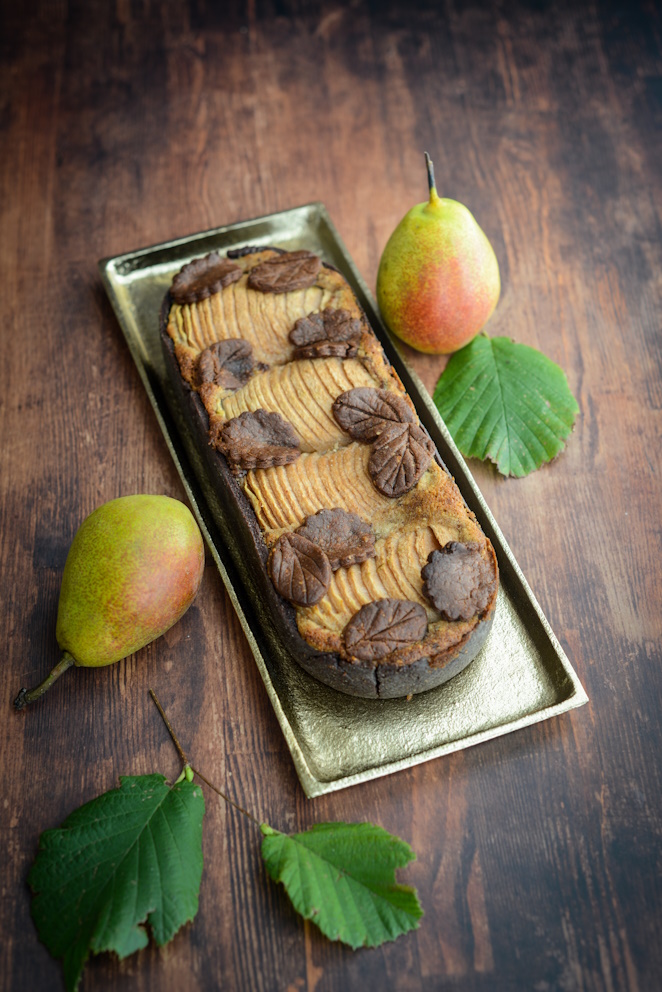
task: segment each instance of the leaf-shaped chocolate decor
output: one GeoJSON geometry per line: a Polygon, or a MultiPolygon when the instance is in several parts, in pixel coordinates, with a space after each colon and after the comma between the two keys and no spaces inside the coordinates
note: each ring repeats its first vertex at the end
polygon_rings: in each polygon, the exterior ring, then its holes
{"type": "Polygon", "coordinates": [[[242,269],[231,261],[222,258],[214,251],[203,258],[196,259],[184,266],[175,276],[171,286],[170,293],[175,302],[179,304],[189,304],[200,301],[220,291],[225,287],[238,280],[242,274],[242,269]]]}
{"type": "Polygon", "coordinates": [[[375,538],[373,528],[356,514],[338,508],[321,510],[307,517],[303,525],[295,532],[314,543],[325,551],[329,559],[332,570],[336,571],[339,567],[345,567],[362,562],[375,555],[375,538]]]}
{"type": "Polygon", "coordinates": [[[363,606],[351,619],[345,627],[344,636],[345,648],[349,656],[366,661],[379,660],[394,651],[422,639],[427,629],[427,618],[424,608],[418,603],[406,600],[388,599],[380,599],[363,606]]]}
{"type": "Polygon", "coordinates": [[[321,264],[320,258],[309,251],[302,250],[278,255],[258,264],[250,272],[247,283],[249,288],[263,292],[282,293],[308,288],[315,283],[321,264]]]}
{"type": "Polygon", "coordinates": [[[352,358],[356,356],[358,352],[357,346],[351,342],[332,341],[325,339],[324,340],[295,348],[292,357],[293,360],[313,359],[325,357],[352,358]]]}
{"type": "Polygon", "coordinates": [[[291,424],[278,414],[259,409],[253,412],[245,412],[224,424],[213,441],[213,446],[225,456],[232,469],[236,471],[269,467],[288,464],[296,460],[300,453],[298,438],[291,424]]]}
{"type": "Polygon", "coordinates": [[[200,353],[197,364],[197,377],[198,385],[210,383],[229,389],[237,389],[243,386],[247,382],[254,367],[252,348],[249,342],[241,338],[219,340],[200,353]]]}
{"type": "Polygon", "coordinates": [[[352,316],[348,310],[328,308],[318,313],[313,313],[298,319],[289,335],[289,339],[295,346],[293,360],[333,357],[347,358],[354,357],[358,352],[358,344],[362,333],[361,322],[352,316]]]}
{"type": "Polygon", "coordinates": [[[449,542],[441,550],[430,552],[427,564],[420,570],[424,583],[424,593],[445,620],[468,620],[483,613],[493,600],[498,584],[496,562],[490,547],[483,556],[478,545],[449,542]]]}
{"type": "Polygon", "coordinates": [[[358,387],[342,393],[335,399],[332,408],[333,414],[340,427],[354,439],[370,443],[375,440],[388,424],[415,423],[416,417],[409,403],[400,393],[368,387],[358,387]]]}
{"type": "Polygon", "coordinates": [[[327,334],[324,325],[324,320],[322,314],[318,312],[312,313],[297,320],[289,334],[289,339],[291,343],[298,347],[307,345],[327,339],[327,334]]]}
{"type": "Polygon", "coordinates": [[[324,357],[353,357],[357,352],[357,346],[361,336],[361,322],[344,309],[327,309],[298,319],[289,335],[289,340],[296,346],[293,359],[324,357]]]}
{"type": "Polygon", "coordinates": [[[282,535],[273,547],[269,562],[271,578],[278,593],[295,605],[304,606],[314,605],[323,597],[330,585],[332,572],[327,554],[319,547],[307,538],[294,533],[288,533],[282,535]]]}
{"type": "Polygon", "coordinates": [[[374,442],[368,465],[368,471],[376,488],[384,495],[395,498],[409,492],[417,483],[428,467],[433,457],[435,450],[434,444],[422,428],[416,424],[391,424],[386,427],[374,442]]]}
{"type": "Polygon", "coordinates": [[[350,312],[344,309],[336,309],[326,308],[322,313],[324,328],[326,333],[326,337],[331,341],[338,341],[355,342],[359,340],[361,335],[361,323],[358,319],[354,318],[350,312]]]}

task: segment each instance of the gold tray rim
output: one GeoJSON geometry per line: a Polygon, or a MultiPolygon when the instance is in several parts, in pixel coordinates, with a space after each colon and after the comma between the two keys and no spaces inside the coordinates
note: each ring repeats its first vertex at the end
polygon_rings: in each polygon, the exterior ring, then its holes
{"type": "MultiPolygon", "coordinates": [[[[486,741],[551,718],[588,703],[588,696],[534,595],[473,477],[436,408],[429,393],[403,356],[397,342],[381,322],[374,299],[321,201],[314,201],[300,206],[209,229],[100,259],[98,266],[103,285],[126,341],[190,503],[247,639],[306,796],[312,798],[378,778],[486,741]],[[500,563],[507,561],[520,593],[537,616],[557,661],[565,674],[570,689],[558,701],[493,727],[351,774],[328,780],[318,779],[311,770],[270,675],[246,611],[213,532],[213,513],[208,507],[192,470],[186,464],[186,454],[167,413],[156,394],[149,367],[149,356],[135,339],[131,324],[132,315],[119,296],[118,287],[125,270],[134,272],[149,261],[158,266],[158,256],[168,256],[167,268],[172,269],[172,258],[179,252],[184,260],[201,252],[194,249],[198,243],[218,240],[246,229],[297,216],[301,221],[314,216],[326,229],[343,261],[343,274],[354,283],[374,330],[418,409],[423,422],[441,435],[445,446],[442,456],[457,483],[495,546],[500,563]]],[[[268,244],[269,238],[252,240],[238,237],[237,242],[268,244]]]]}

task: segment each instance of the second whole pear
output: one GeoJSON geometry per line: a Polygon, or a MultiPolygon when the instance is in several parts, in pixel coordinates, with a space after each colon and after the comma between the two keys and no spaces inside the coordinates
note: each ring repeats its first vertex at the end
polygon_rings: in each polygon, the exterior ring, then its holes
{"type": "Polygon", "coordinates": [[[204,571],[204,547],[201,532],[190,510],[180,501],[166,496],[140,494],[117,498],[98,507],[81,524],[70,547],[63,573],[57,614],[56,637],[62,656],[60,662],[40,685],[31,690],[22,689],[14,702],[18,709],[40,697],[68,667],[99,667],[112,664],[132,654],[165,632],[183,616],[198,592],[204,571]]]}

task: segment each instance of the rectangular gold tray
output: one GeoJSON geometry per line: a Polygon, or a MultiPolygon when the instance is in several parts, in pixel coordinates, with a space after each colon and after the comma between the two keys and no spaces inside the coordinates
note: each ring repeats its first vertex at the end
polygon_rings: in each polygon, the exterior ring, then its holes
{"type": "Polygon", "coordinates": [[[427,391],[404,362],[380,321],[372,298],[321,202],[304,206],[101,260],[98,265],[108,294],[196,516],[240,620],[291,754],[306,796],[313,797],[375,778],[492,738],[557,715],[588,701],[587,695],[542,612],[427,391]],[[364,700],[346,696],[314,680],[265,634],[227,544],[231,542],[221,505],[207,477],[203,458],[193,441],[169,384],[159,338],[159,308],[175,272],[194,257],[249,244],[311,249],[340,270],[348,280],[451,474],[496,550],[502,579],[493,626],[488,641],[474,661],[450,682],[410,700],[364,700]]]}

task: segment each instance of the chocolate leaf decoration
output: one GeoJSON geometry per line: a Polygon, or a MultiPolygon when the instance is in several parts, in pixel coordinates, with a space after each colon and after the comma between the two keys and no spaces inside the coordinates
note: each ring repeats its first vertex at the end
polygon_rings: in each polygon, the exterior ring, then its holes
{"type": "Polygon", "coordinates": [[[217,341],[199,354],[197,365],[197,380],[199,385],[210,383],[228,389],[237,389],[243,386],[247,382],[254,367],[252,348],[249,342],[240,338],[217,341]]]}
{"type": "Polygon", "coordinates": [[[322,312],[310,314],[297,320],[289,335],[289,340],[296,346],[293,355],[293,360],[327,357],[336,357],[345,358],[354,357],[358,352],[358,344],[361,334],[361,323],[351,315],[349,311],[342,309],[337,310],[328,308],[322,312]]]}
{"type": "Polygon", "coordinates": [[[332,341],[325,339],[324,340],[295,348],[292,356],[293,360],[313,359],[325,357],[331,357],[348,358],[355,357],[358,352],[358,348],[350,342],[332,341]]]}
{"type": "Polygon", "coordinates": [[[322,314],[318,312],[312,313],[297,320],[289,334],[289,339],[292,344],[299,347],[321,341],[327,339],[327,334],[324,325],[324,320],[322,314]]]}
{"type": "Polygon", "coordinates": [[[356,514],[338,508],[321,510],[307,517],[303,525],[295,532],[314,543],[325,551],[329,559],[332,570],[336,571],[339,567],[347,567],[362,562],[375,555],[375,540],[373,528],[356,514]]]}
{"type": "Polygon", "coordinates": [[[253,412],[245,412],[223,425],[212,442],[214,447],[224,455],[234,471],[262,468],[288,464],[296,460],[300,454],[298,438],[291,424],[278,414],[259,409],[253,412]]]}
{"type": "Polygon", "coordinates": [[[415,423],[416,417],[407,400],[399,393],[368,387],[358,387],[342,393],[335,399],[332,408],[333,414],[340,427],[354,439],[370,443],[375,440],[388,424],[415,423]]]}
{"type": "Polygon", "coordinates": [[[260,263],[251,270],[247,282],[249,288],[263,292],[282,293],[308,288],[314,284],[322,262],[319,257],[308,251],[302,250],[279,255],[260,263]]]}
{"type": "Polygon", "coordinates": [[[305,537],[295,533],[287,533],[282,535],[273,547],[270,558],[270,572],[273,583],[279,594],[296,605],[303,606],[314,605],[324,596],[331,582],[332,572],[327,554],[319,547],[305,537]]]}
{"type": "Polygon", "coordinates": [[[231,261],[221,258],[215,251],[202,258],[196,259],[184,266],[175,276],[171,286],[170,293],[175,302],[179,304],[189,304],[200,301],[220,291],[225,287],[238,280],[242,274],[242,269],[231,261]]]}
{"type": "Polygon", "coordinates": [[[344,309],[336,309],[326,308],[322,313],[324,328],[326,333],[326,337],[331,341],[348,341],[356,342],[360,339],[361,333],[361,323],[358,319],[354,318],[350,312],[344,309]]]}
{"type": "Polygon", "coordinates": [[[349,621],[344,630],[344,642],[347,653],[352,657],[366,661],[379,660],[394,651],[422,639],[427,629],[427,617],[424,608],[419,604],[411,601],[392,599],[380,599],[363,606],[349,621]]]}
{"type": "Polygon", "coordinates": [[[484,612],[494,597],[498,580],[494,558],[482,556],[478,545],[449,542],[441,550],[430,552],[427,564],[420,570],[424,583],[424,593],[445,620],[468,620],[484,612]]]}
{"type": "Polygon", "coordinates": [[[434,444],[422,428],[416,424],[391,424],[385,428],[374,442],[368,465],[368,471],[376,488],[384,495],[395,498],[408,492],[415,486],[430,464],[435,450],[434,444]]]}

